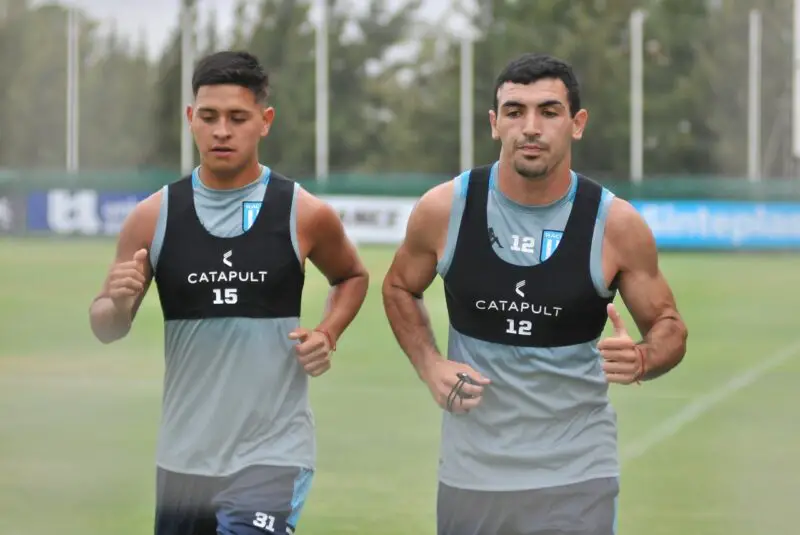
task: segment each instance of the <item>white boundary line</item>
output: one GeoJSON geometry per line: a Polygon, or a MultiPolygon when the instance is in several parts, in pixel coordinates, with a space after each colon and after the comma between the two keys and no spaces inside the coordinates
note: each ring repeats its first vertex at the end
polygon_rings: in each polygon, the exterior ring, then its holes
{"type": "Polygon", "coordinates": [[[621,456],[622,462],[628,462],[640,457],[659,444],[675,435],[685,426],[693,422],[720,403],[729,398],[744,388],[752,384],[769,372],[800,354],[800,340],[775,353],[733,377],[726,383],[714,390],[697,398],[682,409],[644,435],[636,439],[623,449],[621,456]]]}

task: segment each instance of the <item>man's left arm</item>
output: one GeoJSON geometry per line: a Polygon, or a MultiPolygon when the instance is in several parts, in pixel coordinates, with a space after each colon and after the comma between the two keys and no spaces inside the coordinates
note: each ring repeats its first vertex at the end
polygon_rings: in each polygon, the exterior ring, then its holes
{"type": "MultiPolygon", "coordinates": [[[[653,234],[646,222],[633,206],[620,199],[614,199],[608,217],[606,230],[613,257],[619,272],[619,293],[644,339],[636,344],[636,350],[645,367],[638,370],[636,380],[652,380],[668,372],[681,362],[686,352],[688,330],[677,308],[675,297],[659,266],[658,251],[653,234]]],[[[616,331],[623,330],[623,334],[627,336],[620,319],[612,307],[610,316],[616,331]]]]}
{"type": "Polygon", "coordinates": [[[368,288],[368,273],[362,262],[354,245],[348,238],[338,215],[328,204],[321,203],[314,211],[314,218],[309,230],[311,247],[308,253],[308,258],[326,278],[332,287],[327,299],[325,313],[319,327],[327,330],[335,340],[339,338],[355,317],[363,304],[368,288]]]}
{"type": "Polygon", "coordinates": [[[353,243],[348,239],[339,216],[331,206],[302,189],[297,196],[298,208],[297,232],[301,256],[311,261],[327,279],[331,287],[326,303],[324,315],[320,323],[313,330],[299,329],[289,336],[299,341],[297,348],[298,358],[310,375],[319,375],[330,367],[328,355],[336,346],[337,341],[358,313],[365,299],[368,288],[368,274],[353,243]]]}

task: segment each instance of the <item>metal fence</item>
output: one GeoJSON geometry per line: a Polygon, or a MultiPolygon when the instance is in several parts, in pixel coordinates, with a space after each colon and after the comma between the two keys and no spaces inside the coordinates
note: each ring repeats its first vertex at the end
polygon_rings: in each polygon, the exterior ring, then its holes
{"type": "Polygon", "coordinates": [[[264,156],[296,176],[325,178],[337,173],[382,172],[448,174],[497,156],[497,145],[489,138],[487,115],[495,76],[510,58],[527,51],[549,52],[574,64],[591,120],[585,138],[575,146],[576,165],[600,177],[640,180],[675,174],[758,179],[795,177],[800,147],[798,108],[800,91],[795,76],[796,11],[790,1],[720,0],[709,2],[580,0],[556,9],[516,2],[451,2],[420,0],[402,24],[391,22],[413,0],[392,2],[293,0],[244,3],[203,0],[182,4],[172,0],[157,5],[92,1],[56,4],[5,0],[0,3],[1,62],[6,62],[0,92],[0,168],[132,169],[148,167],[188,170],[197,160],[183,112],[192,97],[189,82],[194,64],[202,54],[225,47],[247,48],[261,57],[274,80],[275,131],[264,143],[264,156]]]}

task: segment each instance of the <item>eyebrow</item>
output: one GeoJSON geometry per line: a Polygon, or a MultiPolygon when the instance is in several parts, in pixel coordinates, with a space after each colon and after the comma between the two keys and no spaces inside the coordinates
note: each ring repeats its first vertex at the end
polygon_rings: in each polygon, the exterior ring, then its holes
{"type": "Polygon", "coordinates": [[[540,108],[551,107],[565,107],[563,103],[561,101],[553,99],[553,100],[544,101],[536,106],[540,108]]]}
{"type": "MultiPolygon", "coordinates": [[[[558,106],[559,107],[566,107],[558,100],[552,99],[540,103],[535,106],[538,108],[542,108],[558,106]]],[[[525,104],[519,101],[513,100],[503,102],[502,107],[503,108],[525,107],[525,104]]]]}
{"type": "MultiPolygon", "coordinates": [[[[221,111],[214,108],[206,107],[199,107],[197,110],[198,113],[202,112],[211,113],[218,113],[221,111]]],[[[236,108],[229,110],[224,110],[225,112],[232,113],[242,113],[247,114],[251,113],[250,110],[236,108]]]]}

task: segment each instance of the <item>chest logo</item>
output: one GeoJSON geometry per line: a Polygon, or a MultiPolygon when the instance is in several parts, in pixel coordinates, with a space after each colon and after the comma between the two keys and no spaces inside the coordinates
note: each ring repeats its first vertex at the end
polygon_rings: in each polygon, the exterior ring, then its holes
{"type": "Polygon", "coordinates": [[[262,201],[242,201],[242,228],[244,232],[247,232],[253,225],[259,213],[263,203],[262,201]]]}
{"type": "Polygon", "coordinates": [[[488,229],[490,244],[499,248],[502,249],[503,247],[495,233],[494,229],[490,226],[488,229]]]}
{"type": "Polygon", "coordinates": [[[517,281],[515,288],[515,293],[521,297],[525,297],[525,295],[523,291],[522,290],[526,284],[526,280],[522,280],[518,282],[517,281]]]}
{"type": "Polygon", "coordinates": [[[549,259],[556,250],[563,236],[563,231],[545,230],[542,232],[540,256],[540,262],[543,262],[549,259]]]}
{"type": "Polygon", "coordinates": [[[226,266],[231,267],[233,266],[232,261],[231,263],[230,258],[232,255],[232,250],[229,250],[223,254],[223,262],[226,266]]]}

